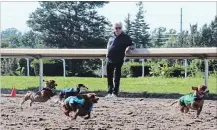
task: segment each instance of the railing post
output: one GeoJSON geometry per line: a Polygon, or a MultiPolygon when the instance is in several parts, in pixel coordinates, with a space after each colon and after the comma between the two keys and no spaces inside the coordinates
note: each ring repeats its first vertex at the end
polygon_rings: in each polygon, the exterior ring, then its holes
{"type": "Polygon", "coordinates": [[[101,65],[102,73],[101,77],[104,78],[104,61],[105,60],[101,59],[101,65]]]}
{"type": "Polygon", "coordinates": [[[144,59],[142,59],[142,76],[144,79],[144,59]]]}
{"type": "Polygon", "coordinates": [[[188,64],[187,63],[187,59],[184,60],[185,64],[184,63],[185,67],[185,78],[187,78],[187,68],[188,64]]]}
{"type": "Polygon", "coordinates": [[[27,76],[29,76],[29,58],[25,58],[27,62],[27,76]]]}
{"type": "Polygon", "coordinates": [[[204,60],[205,66],[205,84],[208,88],[208,73],[209,71],[208,68],[209,70],[208,65],[208,60],[206,59],[204,60]]]}
{"type": "Polygon", "coordinates": [[[66,73],[65,64],[65,59],[62,59],[63,63],[63,77],[66,77],[66,73]]]}
{"type": "MultiPolygon", "coordinates": [[[[140,60],[142,59],[139,60],[142,61],[142,76],[144,79],[144,59],[140,60]]],[[[140,46],[141,50],[143,47],[142,43],[140,46]]]]}
{"type": "Polygon", "coordinates": [[[39,74],[40,78],[39,83],[39,89],[40,91],[43,86],[43,61],[41,57],[39,60],[40,64],[39,65],[39,74]]]}

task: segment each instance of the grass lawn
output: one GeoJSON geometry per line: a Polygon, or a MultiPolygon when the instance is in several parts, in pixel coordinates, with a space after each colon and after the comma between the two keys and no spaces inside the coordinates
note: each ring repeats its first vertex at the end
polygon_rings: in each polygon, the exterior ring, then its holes
{"type": "MultiPolygon", "coordinates": [[[[194,85],[195,86],[197,86],[204,83],[204,79],[200,78],[189,78],[185,79],[181,78],[170,78],[150,77],[147,77],[143,78],[123,78],[121,79],[120,90],[126,92],[145,92],[145,91],[149,93],[176,93],[185,94],[191,92],[192,92],[190,87],[194,85]]],[[[57,89],[62,89],[68,87],[73,87],[77,84],[82,83],[86,85],[91,91],[102,90],[107,91],[107,82],[106,78],[102,79],[103,78],[96,78],[74,77],[44,77],[44,79],[52,79],[56,80],[57,84],[58,84],[57,89]]],[[[33,87],[37,87],[39,84],[39,77],[35,77],[31,76],[30,77],[24,76],[1,76],[1,88],[12,88],[14,87],[18,89],[23,89],[33,87]]],[[[215,93],[217,92],[216,83],[216,78],[210,76],[209,81],[209,87],[210,93],[215,93]]]]}

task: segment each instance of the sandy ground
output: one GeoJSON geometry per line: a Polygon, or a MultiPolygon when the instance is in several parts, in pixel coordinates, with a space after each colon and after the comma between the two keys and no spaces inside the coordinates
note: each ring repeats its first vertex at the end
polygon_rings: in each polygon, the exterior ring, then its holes
{"type": "Polygon", "coordinates": [[[216,105],[216,101],[206,100],[203,109],[199,118],[198,119],[194,118],[196,113],[195,111],[191,111],[187,114],[182,114],[177,110],[175,106],[169,107],[170,103],[174,101],[173,99],[161,99],[139,98],[124,98],[110,99],[100,98],[99,103],[95,105],[90,119],[85,121],[82,117],[78,117],[77,120],[72,121],[68,118],[62,113],[60,105],[54,102],[58,97],[54,97],[46,103],[34,103],[32,107],[29,107],[29,101],[23,105],[23,111],[20,110],[19,104],[21,101],[21,97],[7,97],[3,96],[1,99],[1,130],[76,130],[86,130],[84,129],[93,130],[159,130],[212,130],[216,129],[217,117],[216,113],[217,109],[216,105]]]}

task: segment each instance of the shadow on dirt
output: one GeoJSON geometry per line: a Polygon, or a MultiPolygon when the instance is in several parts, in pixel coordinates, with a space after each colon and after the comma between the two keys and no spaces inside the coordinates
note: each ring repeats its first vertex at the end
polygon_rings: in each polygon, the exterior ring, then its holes
{"type": "MultiPolygon", "coordinates": [[[[143,92],[139,93],[125,92],[121,92],[119,95],[119,97],[130,98],[153,98],[170,99],[176,99],[184,95],[177,93],[153,93],[143,92]]],[[[27,91],[31,91],[36,92],[39,90],[39,87],[31,87],[31,88],[20,90],[18,89],[16,90],[17,94],[26,94],[27,91]]],[[[208,94],[205,98],[205,100],[217,100],[217,94],[210,93],[212,94],[208,94]]],[[[96,96],[103,97],[108,93],[105,91],[90,91],[88,92],[93,92],[97,94],[98,95],[96,96]]],[[[3,88],[1,90],[1,94],[9,94],[11,93],[11,89],[3,88]]],[[[61,91],[60,90],[56,90],[57,94],[61,91]]]]}

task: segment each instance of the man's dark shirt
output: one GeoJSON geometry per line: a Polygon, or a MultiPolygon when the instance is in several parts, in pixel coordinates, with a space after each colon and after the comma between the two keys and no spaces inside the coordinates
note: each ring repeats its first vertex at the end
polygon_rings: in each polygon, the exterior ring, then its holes
{"type": "Polygon", "coordinates": [[[122,32],[118,37],[117,35],[116,37],[115,32],[112,37],[109,38],[108,45],[108,53],[107,58],[108,62],[112,63],[123,62],[125,55],[125,51],[127,47],[133,45],[131,38],[126,34],[122,32]]]}

